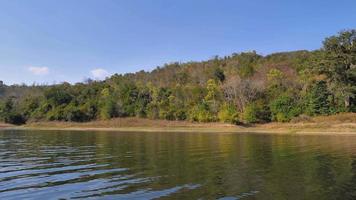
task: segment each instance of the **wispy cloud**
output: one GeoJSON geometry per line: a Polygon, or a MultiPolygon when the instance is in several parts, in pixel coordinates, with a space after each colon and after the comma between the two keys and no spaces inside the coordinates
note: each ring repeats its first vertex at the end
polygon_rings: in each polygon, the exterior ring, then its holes
{"type": "Polygon", "coordinates": [[[37,75],[45,75],[49,74],[49,68],[47,67],[40,67],[30,66],[32,67],[28,67],[28,72],[29,70],[32,74],[37,75]]]}
{"type": "Polygon", "coordinates": [[[104,69],[100,68],[96,68],[96,69],[91,70],[91,75],[92,75],[94,79],[104,79],[108,76],[109,76],[110,73],[104,69]]]}

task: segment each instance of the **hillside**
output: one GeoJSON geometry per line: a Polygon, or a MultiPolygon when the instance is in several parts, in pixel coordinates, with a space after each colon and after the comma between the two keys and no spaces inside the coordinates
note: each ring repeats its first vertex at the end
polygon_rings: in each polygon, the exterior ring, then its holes
{"type": "Polygon", "coordinates": [[[260,55],[253,51],[233,54],[229,56],[221,57],[217,56],[207,61],[167,64],[150,72],[143,71],[121,75],[116,74],[103,81],[88,80],[84,83],[71,84],[65,83],[55,85],[39,86],[14,85],[12,86],[0,85],[0,120],[9,123],[18,124],[40,121],[62,121],[85,122],[96,120],[105,120],[118,117],[137,117],[153,119],[205,122],[223,122],[237,124],[245,123],[282,122],[288,122],[300,116],[322,116],[331,115],[342,112],[356,112],[356,30],[348,30],[325,39],[323,48],[313,51],[300,51],[276,53],[265,56],[260,55]]]}

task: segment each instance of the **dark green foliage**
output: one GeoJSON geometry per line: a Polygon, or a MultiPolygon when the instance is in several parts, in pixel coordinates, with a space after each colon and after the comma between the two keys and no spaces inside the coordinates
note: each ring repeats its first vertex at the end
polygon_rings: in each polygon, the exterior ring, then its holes
{"type": "Polygon", "coordinates": [[[0,115],[2,120],[6,123],[14,124],[19,125],[24,124],[26,121],[25,117],[18,111],[16,110],[14,100],[13,98],[8,98],[8,99],[1,103],[0,106],[0,115]]]}
{"type": "Polygon", "coordinates": [[[356,30],[349,30],[328,38],[324,42],[323,48],[315,51],[306,51],[284,52],[264,56],[258,55],[255,51],[235,54],[221,58],[217,56],[210,60],[201,62],[171,63],[157,68],[151,72],[140,71],[123,75],[116,74],[104,81],[96,81],[88,80],[84,83],[71,84],[65,83],[49,86],[30,86],[20,85],[6,86],[0,80],[0,120],[8,123],[21,124],[27,121],[48,120],[73,121],[80,122],[95,120],[105,120],[117,117],[141,117],[154,119],[177,120],[188,120],[202,122],[220,122],[237,123],[241,120],[250,123],[258,123],[272,121],[286,122],[301,114],[313,116],[334,114],[340,112],[356,112],[356,30]]]}
{"type": "Polygon", "coordinates": [[[356,96],[356,30],[350,30],[341,32],[337,35],[328,38],[324,41],[321,56],[317,64],[316,62],[315,71],[321,75],[325,76],[325,80],[326,80],[330,89],[340,102],[336,102],[341,106],[344,107],[345,111],[351,110],[349,109],[354,106],[352,101],[356,96]]]}
{"type": "Polygon", "coordinates": [[[291,120],[292,118],[297,116],[302,113],[302,111],[300,105],[299,105],[296,97],[290,94],[286,93],[284,93],[279,96],[270,103],[270,109],[273,121],[283,122],[287,122],[291,120]]]}
{"type": "Polygon", "coordinates": [[[332,97],[330,92],[328,91],[327,86],[325,81],[318,81],[317,83],[313,84],[308,92],[307,98],[305,102],[307,103],[305,112],[310,115],[326,115],[332,113],[332,97]]]}
{"type": "Polygon", "coordinates": [[[24,124],[26,123],[26,119],[24,117],[21,113],[11,112],[12,113],[8,113],[4,120],[5,123],[8,123],[18,125],[24,124]]]}
{"type": "Polygon", "coordinates": [[[136,116],[136,108],[138,100],[139,95],[139,91],[136,85],[132,83],[128,83],[128,84],[117,85],[120,87],[117,90],[117,99],[120,101],[118,102],[122,108],[122,116],[136,116]]]}
{"type": "Polygon", "coordinates": [[[248,123],[257,123],[266,122],[270,121],[270,112],[268,107],[261,101],[258,101],[248,104],[245,108],[242,116],[244,121],[248,123]]]}
{"type": "Polygon", "coordinates": [[[20,109],[21,109],[25,118],[28,119],[32,117],[33,117],[34,113],[40,106],[41,102],[41,98],[39,97],[28,96],[20,103],[21,107],[20,109]]]}
{"type": "Polygon", "coordinates": [[[70,121],[81,122],[88,121],[88,116],[86,116],[84,112],[82,112],[78,106],[73,103],[70,104],[64,108],[63,113],[65,122],[66,121],[70,121]]]}
{"type": "Polygon", "coordinates": [[[214,72],[214,78],[219,81],[222,82],[226,79],[225,78],[224,71],[220,68],[216,68],[214,72]]]}
{"type": "Polygon", "coordinates": [[[53,106],[53,107],[65,104],[69,104],[71,102],[72,98],[72,97],[69,92],[66,91],[66,88],[59,87],[56,86],[49,89],[44,92],[44,95],[49,104],[53,106]]]}

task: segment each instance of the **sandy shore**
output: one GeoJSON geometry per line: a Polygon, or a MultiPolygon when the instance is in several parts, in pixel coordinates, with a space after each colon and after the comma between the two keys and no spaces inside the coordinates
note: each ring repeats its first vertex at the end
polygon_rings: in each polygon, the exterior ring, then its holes
{"type": "Polygon", "coordinates": [[[10,124],[0,123],[0,129],[6,128],[15,127],[15,126],[10,124]]]}
{"type": "Polygon", "coordinates": [[[184,121],[151,120],[150,119],[134,118],[118,118],[109,120],[80,123],[70,122],[34,122],[21,126],[16,126],[5,124],[0,124],[0,129],[25,130],[55,130],[88,131],[105,131],[128,132],[205,132],[228,133],[258,133],[281,134],[326,134],[330,135],[349,134],[356,135],[356,113],[346,113],[337,115],[311,118],[307,121],[303,121],[291,123],[271,123],[247,125],[235,125],[223,123],[195,123],[184,121]]]}
{"type": "Polygon", "coordinates": [[[315,124],[313,126],[310,124],[303,126],[299,126],[276,125],[260,125],[252,127],[232,126],[215,126],[209,125],[205,127],[173,127],[175,126],[167,127],[94,127],[72,126],[43,126],[45,125],[39,126],[28,125],[26,126],[16,126],[6,127],[2,129],[21,130],[55,130],[78,131],[103,131],[126,132],[204,132],[227,133],[257,133],[280,134],[324,134],[333,135],[348,134],[356,135],[356,124],[340,125],[337,127],[332,127],[324,128],[319,125],[315,124]]]}
{"type": "Polygon", "coordinates": [[[4,130],[46,130],[69,131],[97,131],[120,132],[175,132],[206,133],[254,133],[277,134],[292,134],[315,135],[356,135],[356,129],[332,129],[328,130],[318,129],[317,128],[313,129],[296,129],[292,128],[288,129],[286,128],[272,129],[250,128],[194,128],[186,127],[188,128],[180,127],[163,128],[145,127],[132,127],[110,128],[104,128],[86,127],[88,128],[80,127],[68,127],[64,128],[56,127],[32,127],[14,126],[16,127],[11,127],[1,128],[4,130]]]}

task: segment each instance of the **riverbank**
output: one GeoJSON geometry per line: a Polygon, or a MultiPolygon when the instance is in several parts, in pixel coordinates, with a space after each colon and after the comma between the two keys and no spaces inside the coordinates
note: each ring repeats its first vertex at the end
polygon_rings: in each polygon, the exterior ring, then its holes
{"type": "Polygon", "coordinates": [[[13,125],[4,123],[0,123],[0,129],[5,128],[16,127],[13,125]]]}
{"type": "Polygon", "coordinates": [[[224,133],[239,132],[243,132],[247,133],[251,132],[260,133],[275,133],[281,134],[285,133],[302,134],[356,134],[356,113],[347,113],[330,116],[322,116],[311,118],[303,117],[293,120],[293,122],[285,123],[274,123],[243,125],[235,125],[223,123],[196,123],[183,121],[154,120],[138,118],[118,118],[109,120],[80,123],[70,122],[34,122],[21,126],[15,126],[4,124],[0,124],[0,128],[11,129],[24,129],[47,130],[63,130],[86,131],[115,131],[138,132],[220,132],[224,133]]]}

